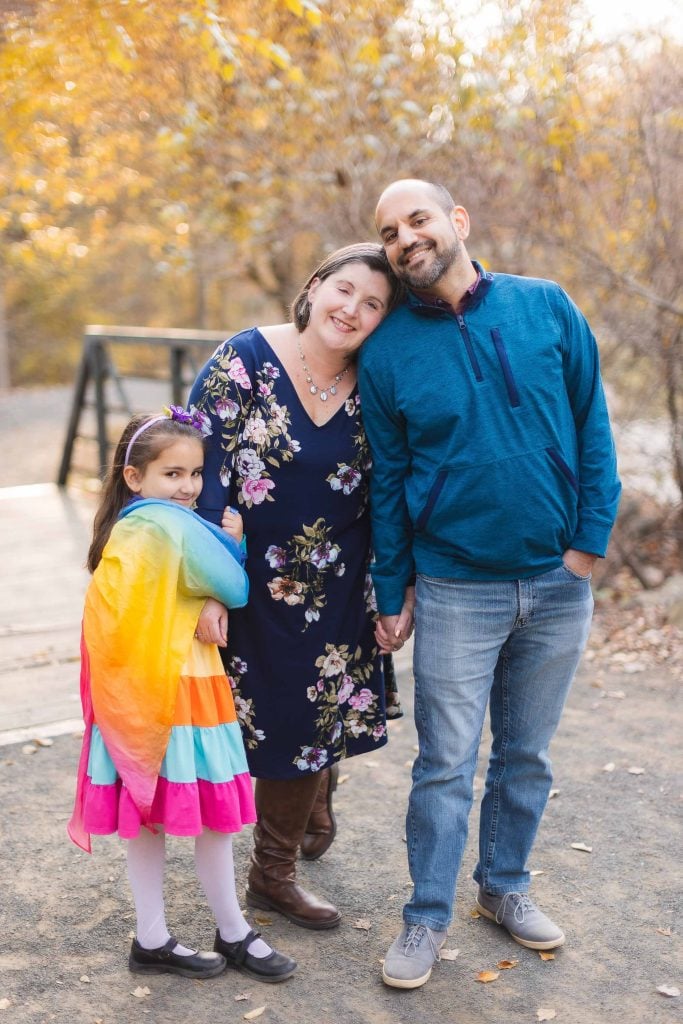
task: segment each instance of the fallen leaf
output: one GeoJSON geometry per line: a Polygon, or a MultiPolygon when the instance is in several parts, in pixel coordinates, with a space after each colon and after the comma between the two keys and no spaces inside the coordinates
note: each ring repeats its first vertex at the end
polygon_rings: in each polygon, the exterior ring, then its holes
{"type": "Polygon", "coordinates": [[[46,738],[34,738],[33,743],[40,747],[50,747],[54,744],[54,740],[50,738],[44,737],[46,738]]]}
{"type": "Polygon", "coordinates": [[[499,971],[482,971],[476,976],[476,981],[484,984],[492,982],[496,980],[499,976],[499,971]]]}
{"type": "Polygon", "coordinates": [[[370,919],[358,919],[353,926],[355,929],[369,931],[372,925],[370,919]]]}
{"type": "Polygon", "coordinates": [[[453,961],[459,956],[460,950],[455,948],[451,949],[441,949],[440,955],[441,960],[453,961]]]}
{"type": "Polygon", "coordinates": [[[412,750],[416,752],[419,752],[419,747],[417,744],[412,746],[412,750]]]}
{"type": "Polygon", "coordinates": [[[267,915],[263,914],[254,914],[254,921],[257,925],[262,926],[268,926],[273,924],[273,919],[267,915]]]}
{"type": "Polygon", "coordinates": [[[404,766],[409,768],[413,768],[412,767],[414,763],[413,760],[408,760],[404,762],[404,766]]]}
{"type": "Polygon", "coordinates": [[[339,786],[345,783],[350,777],[349,773],[344,775],[340,775],[337,780],[337,786],[339,786]]]}
{"type": "Polygon", "coordinates": [[[1,999],[0,1000],[0,1009],[6,1009],[10,1007],[11,1003],[9,998],[5,997],[1,999]]]}
{"type": "Polygon", "coordinates": [[[84,975],[80,976],[79,981],[83,983],[90,983],[90,979],[88,975],[84,975]]]}
{"type": "Polygon", "coordinates": [[[658,928],[657,931],[658,933],[667,937],[672,937],[672,930],[669,926],[668,928],[658,928]]]}
{"type": "Polygon", "coordinates": [[[479,911],[473,908],[470,912],[470,917],[474,919],[477,919],[481,917],[481,915],[479,911]]]}
{"type": "Polygon", "coordinates": [[[572,843],[570,848],[583,852],[592,853],[592,846],[589,846],[584,843],[578,842],[580,843],[572,843]]]}
{"type": "Polygon", "coordinates": [[[498,962],[497,967],[502,970],[507,970],[512,969],[518,966],[519,960],[507,960],[505,959],[498,962]]]}
{"type": "Polygon", "coordinates": [[[542,875],[545,873],[543,869],[539,869],[535,870],[530,870],[529,874],[534,877],[537,876],[542,875]]]}
{"type": "Polygon", "coordinates": [[[251,992],[238,993],[234,998],[234,1001],[245,1001],[251,999],[251,992]]]}
{"type": "Polygon", "coordinates": [[[634,775],[641,775],[645,773],[645,771],[642,767],[633,766],[628,768],[628,773],[634,775]]]}
{"type": "Polygon", "coordinates": [[[673,986],[662,985],[658,986],[656,991],[663,995],[668,997],[673,998],[680,996],[680,991],[677,987],[673,986]]]}
{"type": "Polygon", "coordinates": [[[544,1008],[540,1007],[536,1012],[537,1020],[540,1022],[548,1021],[552,1020],[556,1018],[556,1013],[555,1009],[549,1008],[544,1008]]]}
{"type": "Polygon", "coordinates": [[[32,744],[27,744],[21,747],[22,753],[28,755],[36,753],[38,748],[32,744]]]}
{"type": "Polygon", "coordinates": [[[614,771],[616,766],[614,762],[609,762],[603,766],[602,771],[610,773],[614,771]]]}
{"type": "Polygon", "coordinates": [[[555,954],[549,951],[539,950],[539,955],[542,961],[550,961],[555,959],[555,954]]]}
{"type": "Polygon", "coordinates": [[[246,1013],[243,1015],[243,1019],[248,1020],[252,1020],[262,1015],[266,1008],[266,1006],[264,1005],[246,1013]]]}
{"type": "Polygon", "coordinates": [[[143,998],[151,994],[150,989],[146,986],[137,986],[130,994],[138,998],[143,998]]]}
{"type": "Polygon", "coordinates": [[[556,797],[562,792],[558,789],[551,789],[549,792],[548,799],[552,799],[556,797]]]}

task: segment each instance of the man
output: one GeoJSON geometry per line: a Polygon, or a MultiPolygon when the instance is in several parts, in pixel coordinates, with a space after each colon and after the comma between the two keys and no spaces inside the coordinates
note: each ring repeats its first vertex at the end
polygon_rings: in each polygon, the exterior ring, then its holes
{"type": "Polygon", "coordinates": [[[503,926],[522,945],[542,951],[563,944],[563,932],[529,900],[526,864],[549,793],[551,772],[547,751],[588,635],[592,611],[591,566],[605,554],[620,489],[595,340],[584,317],[554,282],[487,273],[466,252],[470,218],[443,187],[419,180],[400,180],[383,191],[376,210],[377,226],[393,270],[407,287],[407,299],[384,320],[362,349],[359,374],[364,420],[373,455],[371,498],[375,560],[373,575],[380,615],[378,638],[395,650],[406,640],[404,594],[416,580],[414,672],[416,721],[419,743],[407,818],[408,858],[415,890],[404,910],[404,928],[384,959],[383,980],[397,988],[415,988],[427,982],[446,936],[466,836],[478,747],[488,702],[493,740],[480,816],[477,906],[481,914],[503,926]]]}

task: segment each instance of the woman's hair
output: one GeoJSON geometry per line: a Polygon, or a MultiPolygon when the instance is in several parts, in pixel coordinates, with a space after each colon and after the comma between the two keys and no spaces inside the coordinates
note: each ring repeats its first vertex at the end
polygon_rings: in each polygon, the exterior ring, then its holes
{"type": "Polygon", "coordinates": [[[328,255],[310,276],[294,300],[290,308],[291,319],[300,334],[308,324],[310,316],[310,303],[308,297],[308,290],[314,279],[324,280],[349,264],[362,263],[372,271],[382,273],[386,278],[390,287],[390,294],[387,312],[391,311],[403,294],[403,286],[394,275],[382,246],[378,243],[362,242],[343,247],[328,255]]]}
{"type": "Polygon", "coordinates": [[[100,505],[94,520],[93,535],[87,558],[87,568],[93,573],[101,559],[103,551],[120,511],[133,496],[124,479],[123,471],[125,466],[131,465],[142,474],[150,463],[156,460],[164,450],[180,438],[193,438],[203,444],[202,431],[190,423],[155,414],[141,414],[133,417],[125,428],[117,444],[112,462],[104,481],[100,505]],[[147,422],[151,424],[141,430],[147,422]]]}

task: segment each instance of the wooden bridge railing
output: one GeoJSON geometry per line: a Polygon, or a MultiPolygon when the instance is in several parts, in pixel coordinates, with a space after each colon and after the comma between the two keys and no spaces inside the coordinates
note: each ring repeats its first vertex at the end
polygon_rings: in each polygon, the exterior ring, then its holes
{"type": "Polygon", "coordinates": [[[78,369],[65,441],[57,481],[59,486],[65,486],[73,466],[74,447],[78,438],[97,442],[99,477],[106,472],[110,449],[109,422],[112,413],[125,413],[128,417],[137,411],[130,390],[129,381],[151,380],[168,382],[167,402],[182,404],[198,370],[218,344],[234,332],[175,329],[153,329],[125,326],[90,325],[85,328],[81,360],[78,369]],[[154,368],[145,372],[142,361],[130,371],[117,364],[116,356],[124,348],[143,347],[154,358],[154,368]],[[84,410],[91,408],[95,414],[95,435],[82,433],[81,428],[84,410]],[[107,383],[112,385],[118,397],[118,405],[112,404],[107,383]]]}

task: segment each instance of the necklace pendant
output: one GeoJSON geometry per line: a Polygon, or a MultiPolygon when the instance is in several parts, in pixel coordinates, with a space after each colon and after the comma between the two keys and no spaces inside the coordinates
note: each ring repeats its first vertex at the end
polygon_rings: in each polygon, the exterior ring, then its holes
{"type": "Polygon", "coordinates": [[[324,390],[320,392],[320,400],[324,402],[325,401],[327,401],[328,397],[327,391],[324,390]]]}
{"type": "Polygon", "coordinates": [[[318,393],[318,389],[316,385],[315,384],[311,384],[310,389],[310,393],[314,395],[318,393]]]}
{"type": "Polygon", "coordinates": [[[337,394],[337,390],[336,385],[332,385],[329,389],[330,394],[334,396],[337,394]]]}

